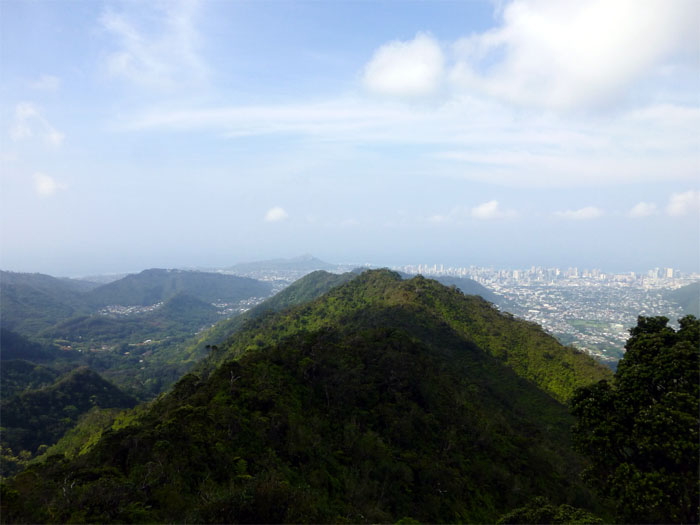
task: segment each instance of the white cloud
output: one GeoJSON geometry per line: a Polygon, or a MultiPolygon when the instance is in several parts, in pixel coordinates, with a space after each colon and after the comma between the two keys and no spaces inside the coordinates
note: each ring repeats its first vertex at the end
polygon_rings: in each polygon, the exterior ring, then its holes
{"type": "Polygon", "coordinates": [[[182,0],[170,2],[139,4],[131,5],[137,9],[146,9],[148,13],[119,13],[109,10],[105,11],[100,18],[100,23],[105,30],[116,37],[118,48],[106,56],[106,69],[111,76],[124,78],[139,86],[163,90],[168,90],[178,87],[190,87],[194,84],[202,82],[206,75],[206,69],[197,52],[199,37],[193,23],[199,2],[182,0]],[[155,28],[138,27],[136,20],[144,20],[155,21],[155,28]]]}
{"type": "Polygon", "coordinates": [[[284,220],[288,218],[288,214],[283,208],[279,207],[274,207],[269,209],[265,215],[264,220],[267,222],[279,222],[284,220]]]}
{"type": "Polygon", "coordinates": [[[627,215],[632,218],[642,218],[651,216],[656,214],[657,210],[656,204],[644,202],[640,202],[630,209],[627,215]]]}
{"type": "Polygon", "coordinates": [[[696,190],[690,190],[685,192],[672,194],[666,209],[669,216],[682,216],[693,212],[696,213],[700,210],[700,191],[696,190]]]}
{"type": "Polygon", "coordinates": [[[482,220],[487,220],[514,217],[516,214],[514,210],[503,210],[495,199],[474,207],[471,211],[471,217],[482,220]]]}
{"type": "Polygon", "coordinates": [[[577,220],[589,220],[598,218],[603,216],[604,212],[600,209],[592,206],[588,206],[577,210],[568,210],[555,212],[555,215],[566,219],[577,220]]]}
{"type": "Polygon", "coordinates": [[[34,137],[39,137],[44,139],[49,145],[57,147],[61,145],[65,137],[62,133],[55,129],[42,115],[38,109],[33,103],[23,102],[16,105],[14,122],[10,130],[10,137],[16,141],[30,139],[34,137]]]}
{"type": "Polygon", "coordinates": [[[52,177],[42,173],[36,172],[33,177],[34,181],[34,189],[40,197],[48,197],[60,190],[65,189],[65,185],[58,182],[52,177]]]}
{"type": "Polygon", "coordinates": [[[29,83],[29,86],[33,89],[44,91],[55,91],[59,89],[61,84],[61,80],[57,77],[52,75],[44,74],[37,79],[29,83]]]}
{"type": "Polygon", "coordinates": [[[386,95],[411,96],[419,96],[431,94],[435,91],[442,80],[444,60],[442,51],[436,40],[427,34],[420,33],[411,41],[392,41],[382,46],[376,51],[364,70],[363,81],[366,88],[373,92],[386,95]]]}
{"type": "Polygon", "coordinates": [[[139,114],[121,116],[123,122],[114,122],[113,127],[125,131],[153,131],[210,132],[234,138],[245,136],[298,135],[327,143],[426,146],[407,150],[405,155],[414,159],[413,166],[424,163],[424,170],[436,175],[483,181],[509,186],[569,187],[650,182],[696,181],[700,156],[696,136],[688,130],[700,128],[700,108],[672,105],[656,105],[607,118],[572,116],[567,117],[531,112],[520,114],[516,117],[505,107],[491,101],[462,97],[436,107],[426,107],[399,103],[389,100],[338,99],[315,103],[250,106],[214,106],[206,108],[151,108],[139,114]]]}
{"type": "Polygon", "coordinates": [[[502,10],[502,24],[495,29],[459,40],[453,47],[457,62],[451,74],[457,86],[519,104],[563,109],[604,103],[667,60],[671,60],[684,53],[692,65],[697,59],[695,47],[698,40],[697,22],[700,17],[700,3],[695,0],[590,0],[583,2],[579,0],[514,0],[502,10]]]}

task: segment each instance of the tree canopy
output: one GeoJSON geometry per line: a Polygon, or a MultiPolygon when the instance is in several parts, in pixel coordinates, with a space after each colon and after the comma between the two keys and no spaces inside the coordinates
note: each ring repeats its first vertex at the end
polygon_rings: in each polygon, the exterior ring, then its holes
{"type": "Polygon", "coordinates": [[[700,334],[700,321],[692,315],[680,319],[680,327],[677,331],[669,327],[667,317],[640,317],[626,345],[626,354],[620,362],[612,384],[604,380],[591,386],[579,389],[572,400],[572,412],[579,419],[574,429],[574,439],[579,450],[590,457],[592,465],[584,475],[601,494],[612,499],[617,507],[617,518],[621,521],[641,523],[698,523],[699,479],[698,439],[700,422],[698,415],[700,396],[699,376],[700,334]]]}

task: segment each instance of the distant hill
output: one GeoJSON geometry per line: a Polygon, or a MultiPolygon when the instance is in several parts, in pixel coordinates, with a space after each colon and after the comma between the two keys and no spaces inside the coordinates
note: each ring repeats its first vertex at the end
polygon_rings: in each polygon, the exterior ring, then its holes
{"type": "Polygon", "coordinates": [[[682,307],[684,315],[693,315],[700,318],[700,281],[695,282],[680,288],[666,292],[665,296],[667,300],[674,302],[682,307]]]}
{"type": "Polygon", "coordinates": [[[70,428],[74,425],[80,415],[94,406],[105,408],[129,408],[136,405],[136,400],[105,380],[100,375],[85,367],[82,367],[63,375],[54,383],[47,387],[26,391],[8,398],[3,397],[1,407],[3,429],[2,440],[3,447],[9,447],[15,451],[26,450],[34,453],[41,444],[50,445],[54,443],[70,428]]]}
{"type": "Polygon", "coordinates": [[[156,339],[186,335],[190,336],[207,324],[212,324],[220,319],[217,308],[208,303],[184,293],[180,293],[168,299],[158,308],[144,314],[116,317],[99,314],[87,316],[77,316],[58,323],[40,334],[43,338],[73,341],[83,340],[98,343],[120,344],[141,342],[146,339],[156,339]]]}
{"type": "Polygon", "coordinates": [[[161,319],[191,325],[200,328],[205,324],[214,322],[220,319],[219,311],[216,307],[209,303],[195,297],[186,292],[181,292],[170,298],[164,303],[162,307],[151,313],[146,317],[157,319],[161,319]]]}
{"type": "Polygon", "coordinates": [[[319,270],[332,270],[336,269],[337,265],[325,262],[309,254],[306,254],[298,257],[285,259],[283,258],[243,263],[239,263],[225,269],[225,271],[236,274],[245,275],[253,273],[274,272],[309,272],[319,270]]]}
{"type": "Polygon", "coordinates": [[[222,320],[222,313],[235,311],[241,301],[257,301],[271,294],[273,284],[239,276],[201,272],[157,269],[141,272],[103,285],[70,279],[60,279],[45,275],[2,272],[0,301],[1,309],[0,356],[1,360],[22,359],[59,367],[87,365],[136,395],[146,399],[156,395],[175,381],[194,364],[185,342],[196,334],[222,320]],[[105,308],[114,305],[136,308],[105,308]],[[215,307],[212,303],[222,303],[222,307],[215,307]]]}
{"type": "Polygon", "coordinates": [[[81,291],[81,286],[76,284],[71,280],[60,279],[41,274],[30,274],[0,271],[0,314],[2,326],[26,335],[32,334],[57,322],[62,319],[75,315],[85,309],[81,291]]]}
{"type": "Polygon", "coordinates": [[[0,283],[3,285],[18,285],[29,286],[33,288],[55,296],[58,295],[62,297],[67,293],[79,293],[84,291],[89,288],[95,287],[98,283],[93,283],[79,279],[63,278],[59,278],[44,274],[36,273],[24,273],[4,271],[0,271],[0,283]]]}
{"type": "Polygon", "coordinates": [[[100,286],[105,283],[97,281],[91,281],[86,279],[60,278],[58,278],[62,281],[68,283],[71,288],[75,291],[80,292],[86,292],[96,288],[100,286]]]}
{"type": "Polygon", "coordinates": [[[86,294],[87,300],[94,306],[121,305],[151,305],[169,299],[180,293],[185,293],[204,302],[235,302],[252,297],[265,297],[270,295],[272,288],[271,284],[244,277],[206,272],[157,269],[149,269],[137,274],[133,274],[99,287],[86,294]]]}
{"type": "MultiPolygon", "coordinates": [[[[501,307],[508,304],[504,298],[496,294],[473,279],[448,276],[430,276],[428,277],[437,281],[446,286],[454,286],[467,295],[477,295],[488,301],[501,307]]],[[[408,274],[401,272],[397,272],[405,279],[410,279],[415,276],[408,274]]]]}
{"type": "Polygon", "coordinates": [[[33,467],[5,485],[4,518],[10,522],[208,522],[223,523],[344,522],[393,523],[405,518],[430,523],[461,522],[494,523],[504,513],[542,496],[556,505],[565,503],[595,511],[602,509],[578,478],[585,464],[571,449],[569,430],[573,422],[564,404],[576,387],[611,377],[611,372],[588,357],[562,346],[536,326],[500,313],[485,301],[419,277],[406,281],[389,271],[371,271],[361,275],[308,303],[255,319],[211,357],[208,371],[183,377],[173,390],[119,425],[103,432],[72,460],[57,459],[33,467]]]}
{"type": "Polygon", "coordinates": [[[119,280],[131,274],[129,273],[120,273],[118,274],[110,274],[92,275],[79,278],[75,279],[76,280],[83,281],[96,284],[97,286],[102,285],[119,280]]]}

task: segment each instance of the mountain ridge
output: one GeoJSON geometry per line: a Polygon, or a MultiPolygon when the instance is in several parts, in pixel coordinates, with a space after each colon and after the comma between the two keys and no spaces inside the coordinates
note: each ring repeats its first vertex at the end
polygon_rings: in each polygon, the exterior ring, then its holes
{"type": "MultiPolygon", "coordinates": [[[[393,522],[407,516],[426,522],[472,521],[488,523],[537,496],[594,510],[602,508],[577,479],[583,461],[571,450],[568,434],[573,419],[545,382],[539,389],[536,382],[483,342],[493,344],[477,321],[488,322],[492,311],[499,329],[513,328],[515,336],[532,335],[534,327],[499,313],[483,299],[465,295],[423,278],[404,281],[391,271],[364,272],[312,302],[253,320],[201,373],[188,373],[165,395],[134,416],[129,424],[106,430],[88,450],[71,460],[56,459],[30,468],[5,487],[8,519],[61,522],[187,521],[204,522],[393,522]],[[467,323],[450,308],[463,309],[462,316],[471,319],[475,335],[466,334],[467,323]],[[33,505],[32,494],[40,494],[51,505],[33,505]],[[64,479],[70,480],[70,489],[60,492],[64,479]]],[[[544,351],[564,348],[543,333],[544,351]]],[[[578,365],[605,376],[586,355],[578,365]]],[[[564,372],[566,362],[550,359],[564,372]]],[[[595,380],[583,373],[583,381],[595,380]]]]}

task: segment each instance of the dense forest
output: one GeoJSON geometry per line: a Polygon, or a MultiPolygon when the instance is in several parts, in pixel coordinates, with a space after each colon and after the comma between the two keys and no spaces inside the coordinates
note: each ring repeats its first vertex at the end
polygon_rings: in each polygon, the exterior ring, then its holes
{"type": "Polygon", "coordinates": [[[609,370],[582,354],[561,346],[537,327],[496,311],[489,303],[422,278],[405,281],[389,271],[366,272],[307,304],[254,319],[213,352],[197,372],[184,376],[170,393],[100,433],[100,438],[70,457],[54,455],[24,471],[4,486],[7,517],[22,521],[210,521],[214,522],[347,521],[393,521],[406,517],[424,521],[494,521],[508,510],[523,507],[534,497],[544,497],[557,507],[585,508],[605,515],[606,509],[577,478],[585,463],[572,449],[568,430],[573,422],[564,403],[579,386],[612,376],[609,370]],[[68,475],[72,487],[67,493],[60,487],[68,475]]]}
{"type": "MultiPolygon", "coordinates": [[[[319,271],[306,276],[247,312],[222,321],[201,333],[191,336],[203,324],[222,318],[213,306],[184,292],[178,292],[159,308],[140,315],[123,318],[89,315],[73,317],[41,332],[44,343],[36,342],[3,327],[0,337],[0,349],[3,399],[6,406],[17,405],[22,417],[12,417],[12,427],[3,429],[0,458],[2,462],[1,475],[13,474],[33,460],[53,451],[71,449],[76,437],[94,434],[96,424],[115,414],[114,409],[88,402],[92,393],[89,388],[78,388],[66,395],[78,398],[74,403],[65,402],[65,386],[77,383],[64,381],[76,367],[88,366],[123,389],[122,396],[132,395],[141,400],[149,400],[169,387],[208,354],[212,348],[238,330],[248,321],[261,315],[310,300],[351,279],[356,274],[350,273],[340,275],[319,271]],[[52,424],[52,431],[41,432],[30,441],[25,437],[36,433],[34,427],[37,421],[51,421],[60,420],[60,425],[52,424]],[[83,349],[96,346],[100,351],[82,351],[76,348],[66,349],[71,341],[78,341],[83,349]],[[66,443],[55,443],[67,429],[71,431],[66,443]],[[40,403],[21,403],[28,399],[45,401],[40,403]],[[146,344],[139,343],[148,337],[157,338],[146,344]],[[60,397],[59,401],[46,402],[46,398],[60,397]],[[61,384],[61,388],[49,388],[54,382],[61,384]],[[12,397],[21,394],[17,401],[12,397]]],[[[67,289],[64,281],[41,275],[9,274],[12,282],[27,286],[29,296],[39,289],[51,290],[58,298],[67,289]]],[[[173,272],[142,272],[138,281],[143,287],[154,284],[143,275],[181,275],[173,272]]],[[[33,314],[39,319],[44,314],[39,310],[33,314]]],[[[69,282],[72,298],[74,282],[69,282]]]]}
{"type": "MultiPolygon", "coordinates": [[[[698,519],[698,363],[700,324],[692,315],[681,320],[678,332],[667,326],[667,318],[640,318],[616,374],[575,349],[563,346],[537,326],[502,312],[484,299],[421,277],[405,280],[395,273],[383,270],[335,275],[316,271],[253,309],[205,332],[169,359],[189,361],[189,370],[168,393],[132,409],[137,401],[86,368],[67,371],[21,360],[3,361],[3,381],[15,396],[3,405],[3,470],[12,476],[2,483],[2,522],[478,522],[520,523],[693,522],[698,519]]],[[[200,300],[175,294],[183,315],[200,300]]],[[[28,351],[46,355],[19,336],[28,351]]]]}

